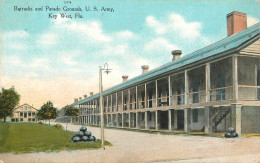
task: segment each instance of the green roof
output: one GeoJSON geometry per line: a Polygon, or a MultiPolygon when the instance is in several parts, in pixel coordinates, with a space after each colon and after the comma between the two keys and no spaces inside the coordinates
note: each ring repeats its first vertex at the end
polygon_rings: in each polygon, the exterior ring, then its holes
{"type": "MultiPolygon", "coordinates": [[[[184,56],[177,60],[173,61],[170,62],[152,70],[151,70],[144,74],[142,74],[134,78],[130,79],[127,81],[110,88],[104,91],[103,94],[104,96],[107,95],[135,86],[155,77],[161,74],[163,74],[177,69],[188,65],[207,58],[221,54],[221,53],[236,50],[240,47],[245,43],[257,36],[259,36],[260,32],[260,23],[258,23],[238,33],[225,38],[217,42],[196,51],[184,56]]],[[[75,103],[71,104],[71,106],[74,106],[99,98],[99,93],[79,101],[75,103]]]]}

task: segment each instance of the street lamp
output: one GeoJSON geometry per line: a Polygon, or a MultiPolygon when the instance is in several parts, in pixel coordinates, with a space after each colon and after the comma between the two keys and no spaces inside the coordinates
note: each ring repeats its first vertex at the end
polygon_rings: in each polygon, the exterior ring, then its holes
{"type": "Polygon", "coordinates": [[[104,69],[104,72],[108,74],[112,69],[108,69],[108,65],[109,64],[105,63],[103,69],[100,65],[99,68],[99,81],[100,97],[100,106],[101,122],[101,147],[105,149],[104,142],[104,121],[103,106],[103,93],[102,78],[102,72],[104,69]]]}

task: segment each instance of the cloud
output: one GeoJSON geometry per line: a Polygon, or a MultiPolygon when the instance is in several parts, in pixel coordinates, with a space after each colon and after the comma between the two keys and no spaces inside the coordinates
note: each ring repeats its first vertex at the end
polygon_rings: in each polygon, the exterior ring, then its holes
{"type": "Polygon", "coordinates": [[[146,19],[146,21],[147,25],[153,29],[158,34],[165,34],[167,30],[167,26],[168,25],[164,24],[161,23],[152,16],[148,16],[146,19]]]}
{"type": "Polygon", "coordinates": [[[116,33],[116,38],[124,40],[130,40],[138,38],[137,37],[133,32],[126,30],[125,31],[121,31],[116,33]]]}
{"type": "Polygon", "coordinates": [[[63,62],[67,65],[75,65],[78,63],[71,58],[73,57],[67,56],[66,56],[62,58],[63,62]]]}
{"type": "Polygon", "coordinates": [[[55,45],[57,41],[57,37],[56,34],[50,33],[45,33],[39,36],[39,41],[38,39],[37,44],[39,44],[39,46],[51,46],[55,45]]]}
{"type": "Polygon", "coordinates": [[[105,26],[99,21],[86,21],[82,22],[70,20],[65,20],[61,18],[57,21],[52,21],[48,28],[43,31],[39,34],[34,35],[29,39],[32,43],[36,42],[37,47],[27,41],[29,48],[16,61],[15,56],[13,59],[17,72],[12,75],[9,74],[5,76],[5,82],[6,86],[15,85],[22,95],[22,99],[21,103],[33,103],[39,107],[46,101],[51,100],[59,107],[72,103],[74,98],[81,96],[91,91],[98,92],[98,66],[107,62],[109,67],[113,69],[111,73],[103,76],[104,80],[104,89],[114,86],[122,82],[122,75],[129,75],[129,79],[141,74],[141,65],[150,65],[150,70],[155,68],[162,64],[170,61],[171,56],[170,52],[175,49],[179,49],[179,44],[175,43],[172,38],[197,38],[200,34],[200,23],[194,22],[188,22],[181,16],[176,14],[172,14],[167,16],[166,22],[151,16],[146,18],[147,25],[144,31],[150,34],[148,39],[146,33],[136,33],[126,29],[108,32],[105,26]],[[182,29],[186,25],[191,27],[182,29]],[[23,75],[16,76],[18,72],[23,75]],[[186,34],[189,29],[191,33],[186,34]]]}
{"type": "Polygon", "coordinates": [[[3,60],[5,60],[5,63],[12,66],[14,65],[18,65],[21,64],[21,61],[19,57],[14,55],[6,55],[8,56],[3,56],[3,60]]]}
{"type": "Polygon", "coordinates": [[[83,54],[81,53],[83,52],[75,50],[71,50],[69,51],[58,51],[57,54],[58,58],[60,58],[61,62],[67,65],[72,66],[79,64],[77,63],[79,62],[75,60],[75,57],[77,57],[83,54]]]}
{"type": "Polygon", "coordinates": [[[184,17],[178,14],[170,14],[169,17],[169,30],[173,29],[172,30],[176,33],[179,32],[182,37],[185,38],[196,38],[200,36],[201,34],[201,30],[202,24],[198,22],[189,22],[185,21],[184,17]]]}
{"type": "Polygon", "coordinates": [[[50,60],[47,58],[41,57],[43,58],[37,58],[33,59],[31,63],[29,64],[24,65],[24,67],[33,68],[33,69],[40,68],[46,71],[51,71],[50,64],[50,60]]]}
{"type": "Polygon", "coordinates": [[[29,37],[29,36],[28,32],[21,30],[17,30],[19,31],[12,31],[4,32],[3,35],[3,39],[6,41],[12,39],[10,40],[14,39],[27,38],[29,37]]]}
{"type": "Polygon", "coordinates": [[[146,43],[145,50],[148,51],[155,51],[153,50],[160,52],[165,51],[169,51],[169,52],[176,49],[179,49],[178,46],[175,45],[170,43],[169,42],[167,39],[160,37],[161,38],[157,38],[151,41],[147,44],[146,43]]]}
{"type": "Polygon", "coordinates": [[[254,17],[248,16],[247,19],[247,26],[249,27],[260,22],[260,20],[254,17]]]}
{"type": "Polygon", "coordinates": [[[102,24],[98,21],[96,21],[80,22],[71,21],[69,22],[64,23],[58,27],[63,28],[65,28],[64,29],[78,33],[81,37],[86,37],[90,42],[99,43],[103,43],[112,41],[112,38],[104,33],[102,29],[102,24]]]}
{"type": "Polygon", "coordinates": [[[20,42],[15,42],[15,41],[11,43],[3,43],[6,44],[5,47],[5,48],[9,48],[10,49],[19,51],[23,50],[27,50],[28,47],[26,43],[20,42]]]}
{"type": "Polygon", "coordinates": [[[148,27],[149,27],[157,33],[157,34],[162,35],[166,34],[167,33],[172,33],[185,39],[190,39],[199,38],[197,37],[201,36],[201,32],[202,24],[199,22],[187,22],[184,17],[178,14],[172,13],[168,15],[166,21],[161,21],[161,22],[152,16],[148,16],[146,19],[146,23],[148,27]]]}
{"type": "Polygon", "coordinates": [[[128,45],[124,44],[126,45],[121,44],[117,45],[118,44],[114,45],[116,44],[107,44],[109,45],[104,45],[101,49],[101,50],[97,52],[98,56],[102,57],[103,55],[103,57],[106,56],[121,56],[126,54],[129,48],[128,45]]]}

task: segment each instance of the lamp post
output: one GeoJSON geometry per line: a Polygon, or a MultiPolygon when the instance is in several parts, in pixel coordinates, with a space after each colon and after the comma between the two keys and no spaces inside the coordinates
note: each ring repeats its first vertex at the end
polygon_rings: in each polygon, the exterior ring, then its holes
{"type": "Polygon", "coordinates": [[[99,68],[99,81],[100,97],[100,106],[101,122],[101,147],[105,149],[104,142],[104,120],[103,105],[103,92],[102,77],[102,72],[104,69],[104,72],[108,74],[112,69],[108,69],[108,64],[106,63],[105,62],[104,67],[103,69],[100,65],[99,68]]]}

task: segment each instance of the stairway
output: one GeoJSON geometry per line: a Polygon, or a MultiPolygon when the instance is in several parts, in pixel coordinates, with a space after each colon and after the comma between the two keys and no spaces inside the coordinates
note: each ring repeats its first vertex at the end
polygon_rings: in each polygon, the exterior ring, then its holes
{"type": "MultiPolygon", "coordinates": [[[[213,112],[210,116],[210,120],[214,122],[214,125],[212,126],[214,131],[216,131],[217,127],[228,114],[230,113],[231,109],[227,108],[223,108],[222,107],[218,108],[215,108],[213,112]]],[[[203,126],[203,129],[202,127],[201,131],[205,131],[205,126],[203,126]]]]}
{"type": "Polygon", "coordinates": [[[217,129],[217,127],[228,114],[230,113],[231,109],[221,109],[221,111],[216,115],[215,120],[214,126],[213,127],[215,132],[217,129]]]}

